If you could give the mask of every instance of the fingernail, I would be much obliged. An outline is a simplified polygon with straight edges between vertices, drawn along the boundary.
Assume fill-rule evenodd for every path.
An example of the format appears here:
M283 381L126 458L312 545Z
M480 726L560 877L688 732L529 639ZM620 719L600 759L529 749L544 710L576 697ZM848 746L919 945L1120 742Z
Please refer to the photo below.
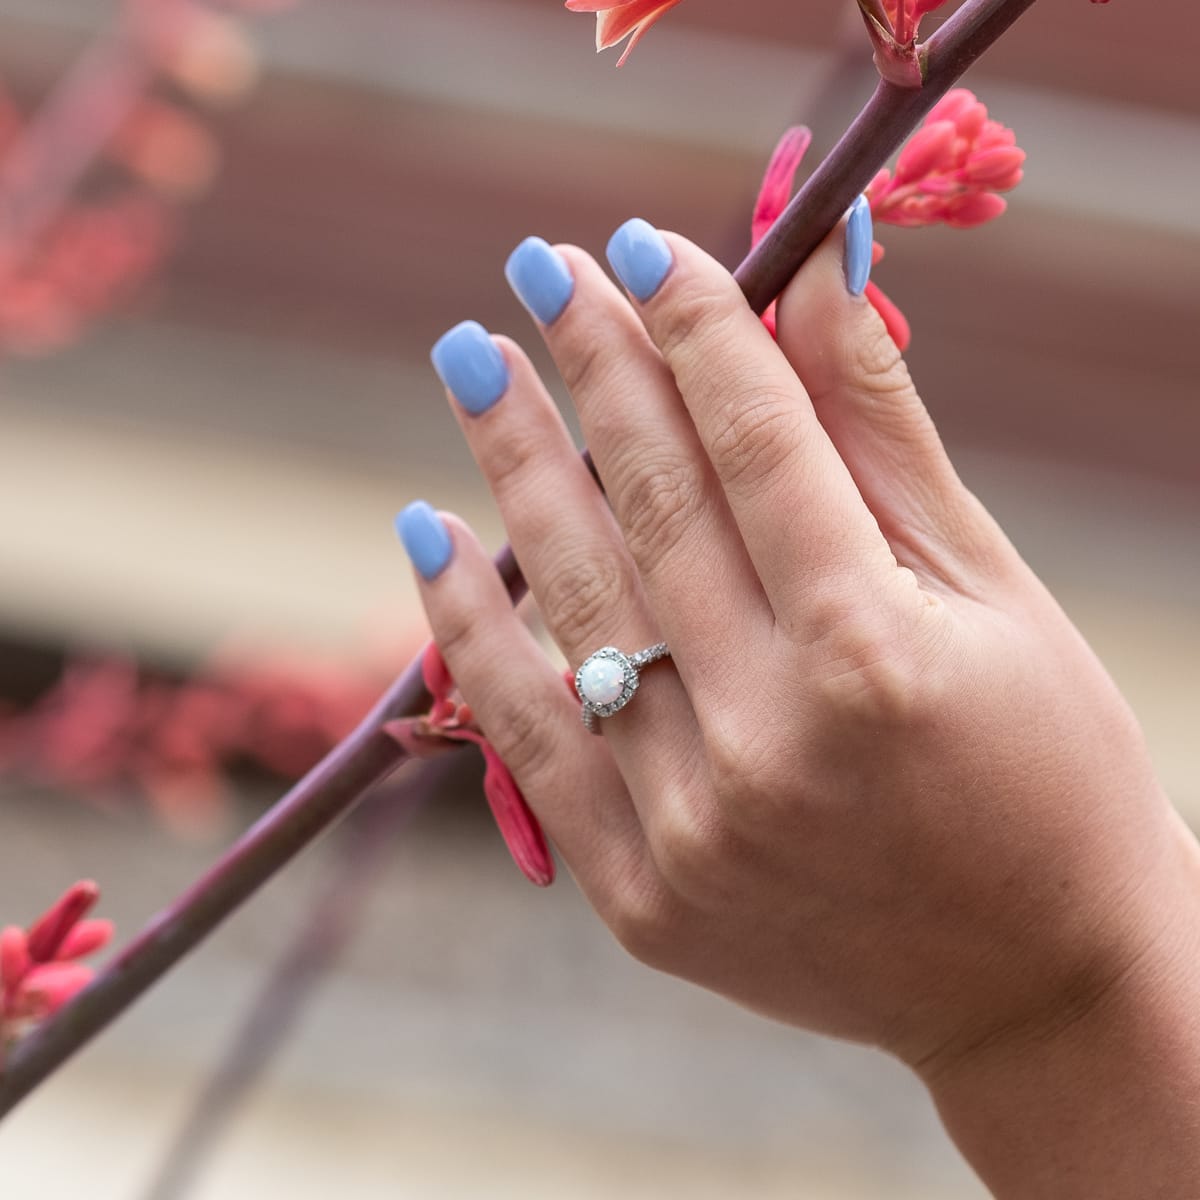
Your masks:
M434 509L425 501L414 501L399 513L395 520L396 529L411 561L423 578L428 581L437 577L449 564L453 550L452 540L446 525Z
M443 383L467 412L478 415L489 409L503 396L509 385L509 372L504 357L485 329L478 322L466 321L452 328L436 342L431 352L433 365Z
M564 259L543 238L529 237L520 243L507 260L505 267L505 276L518 298L530 313L545 326L551 324L560 316L574 293L574 279Z
M658 291L673 263L671 252L662 236L652 225L640 218L634 218L622 225L610 238L607 248L607 257L614 271L624 286L640 301L647 301Z
M873 222L869 203L865 195L860 195L851 206L846 226L846 240L844 260L844 268L847 287L851 294L857 296L862 294L868 283L872 263L873 247Z

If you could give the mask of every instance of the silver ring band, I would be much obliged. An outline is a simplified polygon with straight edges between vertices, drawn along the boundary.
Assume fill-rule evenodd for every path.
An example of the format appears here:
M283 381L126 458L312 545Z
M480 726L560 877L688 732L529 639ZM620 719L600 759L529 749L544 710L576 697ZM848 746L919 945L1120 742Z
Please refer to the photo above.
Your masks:
M581 665L575 675L574 684L582 705L581 715L584 726L592 733L600 733L597 718L610 716L624 708L634 696L639 685L639 671L644 667L669 656L670 652L666 643L658 643L629 656L612 646L604 647L590 655Z

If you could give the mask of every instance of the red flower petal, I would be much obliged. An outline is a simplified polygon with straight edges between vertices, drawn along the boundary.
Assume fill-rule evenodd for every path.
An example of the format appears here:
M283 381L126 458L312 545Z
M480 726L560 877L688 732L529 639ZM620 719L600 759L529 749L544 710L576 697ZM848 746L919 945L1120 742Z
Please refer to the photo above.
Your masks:
M652 25L681 0L620 0L605 2L601 0L566 0L566 6L571 12L597 12L596 46L598 51L614 46L627 37L629 41L617 64L622 65L636 45Z
M971 228L985 223L999 216L1006 210L1007 204L1003 197L993 192L970 192L953 198L946 203L944 221L953 228Z
M769 160L756 201L751 226L751 247L756 246L774 222L783 212L789 201L796 173L812 140L812 133L806 126L793 126L784 133L776 145Z
M555 867L539 822L530 809L513 777L492 746L484 738L479 743L487 764L484 780L484 792L506 845L517 866L535 886L545 887L554 881Z
M436 643L430 642L426 647L422 656L422 674L426 688L436 700L446 700L454 690L454 681Z
M100 950L111 941L114 933L114 923L106 919L92 919L79 922L67 934L59 948L57 956L58 962L81 958Z
M14 990L33 964L28 951L27 937L23 929L13 926L9 926L0 931L0 986L6 991Z
M88 967L75 963L63 963L55 962L36 967L28 974L20 988L15 1007L18 1015L38 1019L51 1015L65 1004L92 981L95 973Z
M911 341L911 329L905 317L892 300L873 282L869 282L865 292L866 297L882 318L889 334L902 353L907 349Z
M80 881L75 884L40 918L30 928L28 934L28 948L31 959L36 963L49 962L55 958L67 934L97 901L99 897L99 887L92 881Z

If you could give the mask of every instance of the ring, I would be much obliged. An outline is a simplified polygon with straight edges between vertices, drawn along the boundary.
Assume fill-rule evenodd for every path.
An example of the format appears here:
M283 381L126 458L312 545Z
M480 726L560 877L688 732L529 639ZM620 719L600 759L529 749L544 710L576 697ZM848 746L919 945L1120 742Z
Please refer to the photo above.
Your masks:
M582 703L581 715L584 726L592 733L599 733L597 718L610 716L627 706L639 687L639 669L671 655L666 643L658 643L629 656L612 646L603 647L589 656L576 671L574 682L576 691Z

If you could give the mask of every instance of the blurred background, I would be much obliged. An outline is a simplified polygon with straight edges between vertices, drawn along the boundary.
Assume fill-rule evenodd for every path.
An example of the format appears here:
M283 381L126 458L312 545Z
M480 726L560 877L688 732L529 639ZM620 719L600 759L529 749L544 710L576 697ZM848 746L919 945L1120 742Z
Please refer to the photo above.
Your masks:
M76 877L96 877L124 937L185 885L361 707L424 634L391 514L417 495L465 514L493 547L502 533L426 361L434 337L467 316L519 338L555 377L500 271L509 249L529 232L601 251L610 231L632 214L685 233L733 266L746 251L750 208L769 149L786 124L806 120L825 150L871 91L874 75L851 0L686 0L622 66L592 53L593 21L550 0L231 0L191 24L155 23L179 5L141 0L143 46L132 52L114 0L0 0L0 212L37 250L18 261L0 244L0 761L0 922L27 923ZM537 893L507 861L468 764L450 769L436 800L405 819L382 805L315 848L0 1128L6 1196L139 1200L272 966L308 931L279 993L306 1002L279 1057L191 1178L157 1198L513 1196L975 1198L984 1194L949 1148L920 1090L884 1057L780 1029L628 961L585 908L569 878ZM1191 2L1045 0L966 79L1029 153L1026 176L1003 219L976 231L883 229L888 254L876 277L913 322L910 365L962 471L1093 643L1142 718L1163 780L1188 819L1200 824L1196 681L1200 650L1200 338L1200 96L1193 63L1200 13ZM186 735L235 702L262 737L214 757ZM31 143L63 165L31 199Z

